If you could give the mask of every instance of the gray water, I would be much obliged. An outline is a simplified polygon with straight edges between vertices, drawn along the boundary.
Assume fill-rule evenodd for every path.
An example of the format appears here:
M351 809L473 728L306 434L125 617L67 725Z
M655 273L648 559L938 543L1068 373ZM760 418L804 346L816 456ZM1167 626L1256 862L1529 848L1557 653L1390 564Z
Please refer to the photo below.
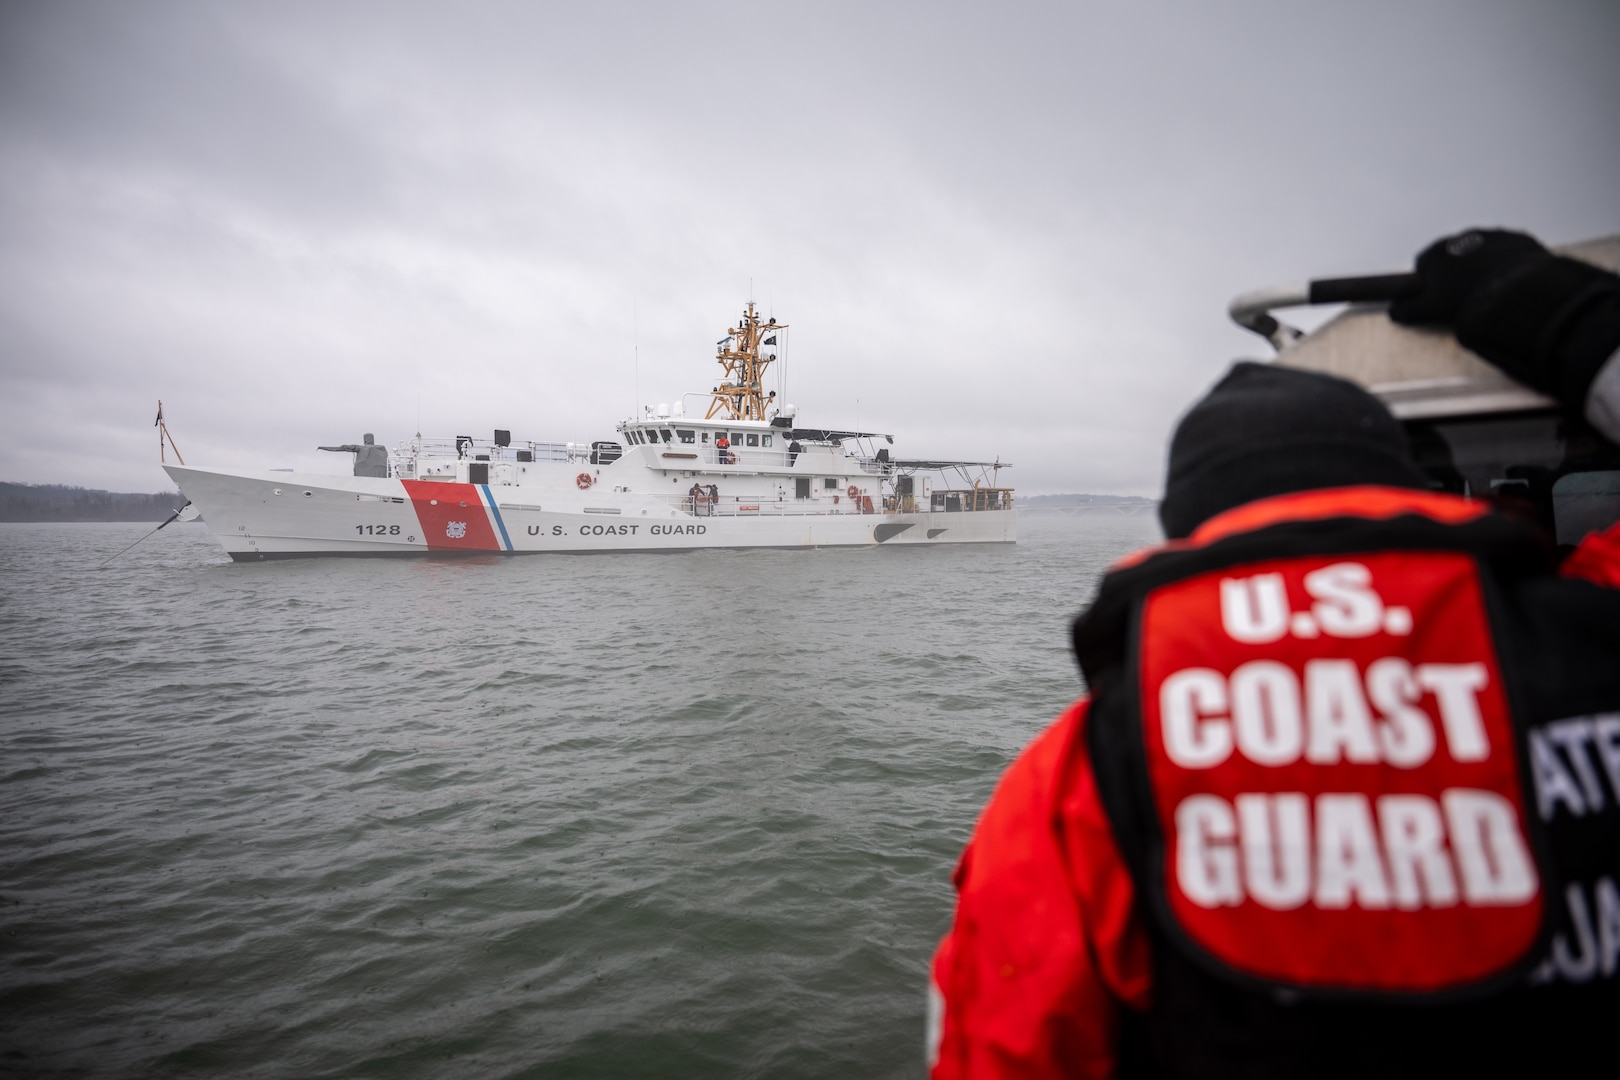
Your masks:
M151 525L0 525L0 1074L30 1076L920 1077L927 964L951 914L950 869L1001 769L1080 690L1066 630L1109 560L1156 537L1150 517L1023 518L1018 546L231 564L199 525L168 527L100 570L96 566Z

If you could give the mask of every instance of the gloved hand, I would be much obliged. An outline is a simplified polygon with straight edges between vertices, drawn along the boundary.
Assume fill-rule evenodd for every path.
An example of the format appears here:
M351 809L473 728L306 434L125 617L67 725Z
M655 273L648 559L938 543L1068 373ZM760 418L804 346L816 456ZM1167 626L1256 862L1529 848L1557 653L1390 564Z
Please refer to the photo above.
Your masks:
M1579 411L1585 408L1588 392L1600 367L1615 354L1620 338L1620 277L1579 260L1553 254L1532 237L1512 231L1475 229L1436 241L1418 256L1415 269L1422 285L1418 294L1392 302L1388 313L1397 323L1451 326L1459 343L1515 378Z
M1468 301L1517 272L1554 256L1532 236L1507 230L1473 229L1437 240L1416 258L1415 271L1421 283L1421 292L1392 302L1388 311L1392 320L1407 325L1455 326L1460 311Z

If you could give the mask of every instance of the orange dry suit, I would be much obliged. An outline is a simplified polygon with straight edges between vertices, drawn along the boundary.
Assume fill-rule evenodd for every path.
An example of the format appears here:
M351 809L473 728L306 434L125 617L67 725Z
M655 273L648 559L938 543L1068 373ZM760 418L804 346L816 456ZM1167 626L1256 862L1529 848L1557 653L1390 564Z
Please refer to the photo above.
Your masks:
M1074 629L1075 650L1092 692L1066 712L1009 767L957 867L958 912L932 964L932 1077L1457 1075L1515 1069L1542 1072L1604 1058L1620 1000L1620 525L1589 537L1561 565L1536 531L1460 498L1400 488L1354 487L1278 495L1217 514L1191 533L1116 564Z

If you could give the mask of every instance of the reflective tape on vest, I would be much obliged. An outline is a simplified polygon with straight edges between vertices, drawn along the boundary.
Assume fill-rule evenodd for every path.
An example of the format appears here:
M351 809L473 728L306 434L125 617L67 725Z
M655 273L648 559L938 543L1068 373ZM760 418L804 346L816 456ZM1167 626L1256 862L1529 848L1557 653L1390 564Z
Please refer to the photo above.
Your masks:
M1358 991L1426 992L1458 987L1512 969L1537 941L1542 919L1542 889L1530 842L1513 725L1476 565L1462 553L1385 553L1288 558L1202 574L1155 589L1144 601L1139 640L1142 735L1153 808L1164 843L1162 899L1176 931L1221 964L1245 975L1289 985Z

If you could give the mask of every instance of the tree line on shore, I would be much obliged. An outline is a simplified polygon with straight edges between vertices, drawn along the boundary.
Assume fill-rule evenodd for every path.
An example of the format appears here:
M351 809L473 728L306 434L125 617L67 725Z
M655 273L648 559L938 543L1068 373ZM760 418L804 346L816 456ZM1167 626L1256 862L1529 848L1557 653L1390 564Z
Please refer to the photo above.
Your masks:
M179 491L146 494L110 492L64 485L0 482L0 522L85 522L164 521L187 501Z

